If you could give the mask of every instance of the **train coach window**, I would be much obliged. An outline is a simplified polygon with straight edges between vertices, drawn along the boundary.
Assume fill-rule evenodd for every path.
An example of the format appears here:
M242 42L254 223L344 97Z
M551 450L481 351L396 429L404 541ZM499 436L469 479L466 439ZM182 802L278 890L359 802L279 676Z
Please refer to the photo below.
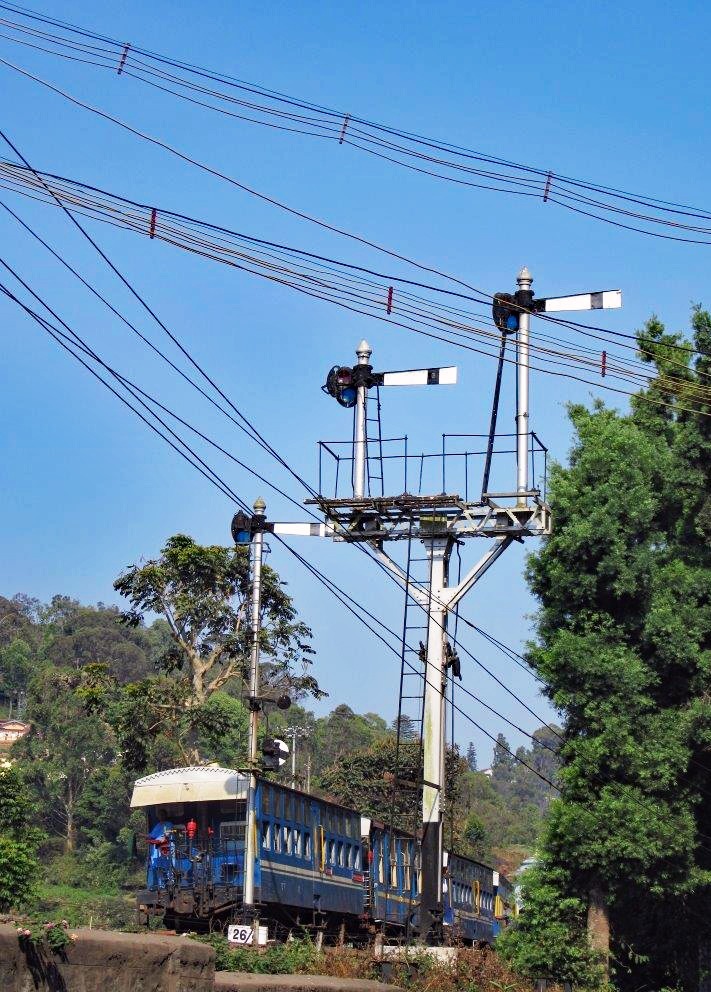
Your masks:
M332 865L336 865L336 841L332 839L328 841L328 862Z
M244 841L246 826L244 822L224 822L220 824L220 839L232 841Z
M268 821L263 821L261 828L261 845L264 850L269 850L271 846L271 823Z
M303 841L303 850L304 858L310 860L312 855L311 852L311 835L309 831L305 831Z
M292 831L290 826L284 825L282 829L283 842L282 847L284 853L291 854L292 852Z
M275 822L273 829L273 834L274 850L279 854L282 850L282 840L281 825Z
M347 851L348 845L344 844L345 843L339 840L337 850L338 848L338 864L341 868L346 866Z
M383 847L381 842L378 853L378 880L380 884L383 884L385 879L384 872L384 854Z
M302 857L302 834L300 829L294 827L293 834L293 846L292 848L294 856L298 857Z

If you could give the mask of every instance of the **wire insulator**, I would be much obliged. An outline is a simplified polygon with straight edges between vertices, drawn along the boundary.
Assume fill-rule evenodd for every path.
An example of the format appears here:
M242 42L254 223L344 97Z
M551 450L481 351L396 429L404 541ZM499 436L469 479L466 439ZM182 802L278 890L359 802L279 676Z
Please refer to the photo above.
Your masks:
M131 43L126 43L123 49L117 70L117 74L120 75L122 72L126 62L129 50L131 46Z
M343 143L348 125L350 120L350 115L346 114L344 119L339 138L339 144Z
M546 179L546 183L543 196L543 202L547 202L550 190L552 178L552 172L549 171Z

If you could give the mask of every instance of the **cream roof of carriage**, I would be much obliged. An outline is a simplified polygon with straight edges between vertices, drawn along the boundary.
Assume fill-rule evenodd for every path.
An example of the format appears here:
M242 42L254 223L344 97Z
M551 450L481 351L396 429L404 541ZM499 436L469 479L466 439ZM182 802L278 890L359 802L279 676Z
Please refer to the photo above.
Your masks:
M247 798L249 782L248 776L234 769L225 768L213 764L200 766L190 766L171 769L155 773L139 779L135 782L131 802L132 808L175 803Z

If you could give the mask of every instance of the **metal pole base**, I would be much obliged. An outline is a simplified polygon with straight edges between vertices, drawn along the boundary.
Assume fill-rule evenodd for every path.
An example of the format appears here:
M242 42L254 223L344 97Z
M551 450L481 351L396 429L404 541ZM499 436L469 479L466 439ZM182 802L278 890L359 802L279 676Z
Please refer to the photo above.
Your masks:
M425 822L423 828L421 847L422 885L419 927L421 941L428 944L437 944L442 942L442 916L443 918L441 883L441 852L442 822Z

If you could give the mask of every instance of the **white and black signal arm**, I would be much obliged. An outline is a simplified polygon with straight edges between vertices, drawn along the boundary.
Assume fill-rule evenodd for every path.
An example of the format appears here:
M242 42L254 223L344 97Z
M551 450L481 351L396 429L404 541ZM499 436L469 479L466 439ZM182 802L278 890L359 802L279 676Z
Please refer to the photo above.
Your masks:
M354 497L361 499L364 495L367 439L366 434L366 403L368 390L374 387L437 385L451 385L457 383L457 368L452 366L410 370L382 372L374 372L370 360L373 351L367 341L362 340L355 351L359 362L354 366L333 366L328 374L323 390L341 405L348 408L355 407L354 442Z
M324 392L336 399L343 407L352 408L357 404L358 388L363 386L366 390L375 387L438 385L452 385L457 383L457 367L453 366L408 370L381 372L374 372L370 364L360 362L353 367L343 366L333 366L328 374L326 382L322 388ZM366 345L369 358L370 352L366 342L361 342L358 352L359 356Z
M534 299L532 291L524 289L513 294L507 293L498 293L493 297L492 313L495 324L505 335L517 332L520 327L520 317L522 313L547 313L620 308L622 304L622 290L606 290L565 296Z

